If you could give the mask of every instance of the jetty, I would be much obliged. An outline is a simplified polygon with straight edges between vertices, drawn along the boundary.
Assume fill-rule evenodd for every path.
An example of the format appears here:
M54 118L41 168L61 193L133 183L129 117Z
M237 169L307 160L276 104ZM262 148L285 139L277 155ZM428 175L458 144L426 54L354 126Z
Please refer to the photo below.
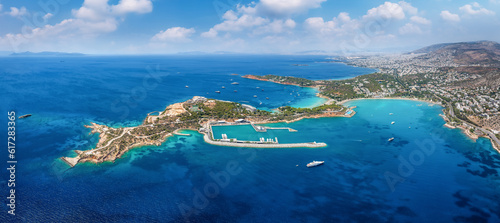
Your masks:
M239 147L263 148L298 148L302 147L311 148L318 148L327 146L327 144L325 143L309 142L311 143L288 143L284 144L274 143L259 143L256 141L237 141L233 142L227 141L219 141L213 140L209 134L210 133L203 133L204 135L204 141L207 143L214 145L220 146Z
M254 129L255 131L260 132L267 132L267 130L288 130L290 132L297 132L297 130L287 127L270 127L262 126L258 126L252 123L250 124Z

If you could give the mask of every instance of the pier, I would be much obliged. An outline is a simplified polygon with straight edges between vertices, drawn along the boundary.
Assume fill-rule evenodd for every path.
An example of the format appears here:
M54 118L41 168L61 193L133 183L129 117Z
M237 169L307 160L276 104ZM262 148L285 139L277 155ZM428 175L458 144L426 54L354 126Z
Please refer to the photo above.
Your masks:
M240 147L262 148L298 148L302 147L311 148L315 148L324 147L328 145L325 143L318 143L314 142L306 143L289 143L285 144L273 143L256 143L256 141L245 141L227 142L217 141L213 140L211 136L209 136L209 133L203 133L204 135L204 141L210 144L219 146Z
M290 132L297 132L297 130L287 127L270 127L262 126L258 126L252 123L250 124L254 129L255 131L260 132L267 132L267 130L288 130Z

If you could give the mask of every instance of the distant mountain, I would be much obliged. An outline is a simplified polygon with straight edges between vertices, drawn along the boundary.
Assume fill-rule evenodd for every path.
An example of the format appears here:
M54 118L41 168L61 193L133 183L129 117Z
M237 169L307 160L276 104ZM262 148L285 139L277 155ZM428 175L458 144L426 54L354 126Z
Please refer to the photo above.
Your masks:
M409 53L420 54L425 53L429 53L442 48L452 44L454 43L442 43L440 44L435 44L430 46L424 47L420 49L411 52Z
M302 51L296 52L296 54L303 55L325 55L329 53L323 50L309 50L307 51Z
M32 52L26 51L28 52L14 53L10 54L10 56L34 56L59 57L70 57L79 56L83 56L86 54L76 53L57 52Z
M436 58L443 58L450 59L454 62L460 65L479 65L500 66L500 44L496 42L490 41L477 41L475 42L470 42L448 43L439 44L428 46L412 52L410 53L424 53L424 55L420 56L419 59L427 59L432 60Z
M189 51L187 52L179 52L176 54L181 55L207 55L208 53L201 51Z

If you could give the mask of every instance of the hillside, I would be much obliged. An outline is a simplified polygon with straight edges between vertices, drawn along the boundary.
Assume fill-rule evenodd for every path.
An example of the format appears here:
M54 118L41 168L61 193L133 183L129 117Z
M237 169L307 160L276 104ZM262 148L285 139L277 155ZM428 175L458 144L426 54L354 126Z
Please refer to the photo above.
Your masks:
M432 45L412 52L413 53L424 53L424 55L419 56L415 59L430 60L435 60L439 58L444 59L449 59L453 62L459 65L471 66L472 65L482 65L500 67L500 44L492 41L478 41L476 42L469 42L449 43Z

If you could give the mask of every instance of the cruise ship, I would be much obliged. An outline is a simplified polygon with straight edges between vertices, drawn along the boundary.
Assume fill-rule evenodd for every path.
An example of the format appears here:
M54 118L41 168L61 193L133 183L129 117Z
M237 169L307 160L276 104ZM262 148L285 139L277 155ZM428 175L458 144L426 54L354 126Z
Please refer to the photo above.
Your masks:
M308 162L307 167L313 167L318 166L324 164L324 161L314 161L309 163Z

